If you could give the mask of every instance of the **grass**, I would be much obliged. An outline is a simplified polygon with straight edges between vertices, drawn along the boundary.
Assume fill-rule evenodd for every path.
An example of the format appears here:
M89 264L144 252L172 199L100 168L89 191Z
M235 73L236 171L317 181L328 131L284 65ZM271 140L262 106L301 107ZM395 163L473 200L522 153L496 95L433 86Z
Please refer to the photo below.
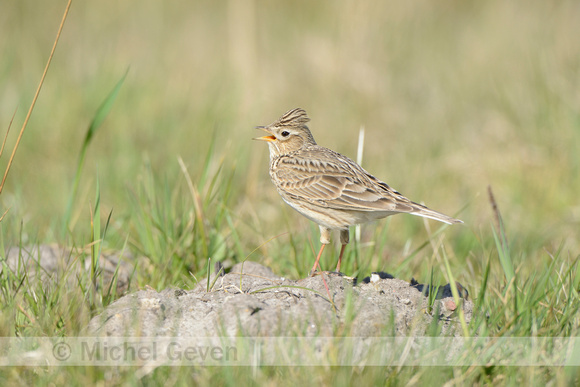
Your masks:
M126 250L148 262L135 268L131 291L149 286L159 290L172 286L189 289L205 276L216 260L228 266L251 257L287 277L305 277L319 247L317 227L284 206L267 177L267 150L251 140L254 126L267 124L292 107L304 107L312 118L311 127L318 142L354 158L359 127L365 126L366 139L363 166L410 198L465 220L465 226L450 227L402 215L361 227L361 243L351 243L342 262L345 274L362 277L378 270L437 286L455 280L468 289L475 304L474 318L464 334L495 337L578 336L580 216L577 194L580 190L579 48L576 23L580 10L573 0L551 4L539 2L431 3L282 2L275 5L261 2L199 2L193 5L118 1L74 3L0 198L0 213L10 209L0 224L0 255L10 247L51 243L86 248L73 257L76 266L88 255L93 259L90 272L82 271L73 287L62 281L44 284L29 277L23 268L11 272L0 257L0 336L77 336L92 317L120 296L100 284L100 251ZM83 384L101 381L112 384L181 383L189 379L201 384L267 383L408 384L447 381L451 384L578 384L578 371L569 367L473 367L245 368L160 368L142 376L138 368L1 368L0 383L54 384L74 379ZM22 1L4 6L0 18L0 127L21 126L47 60L63 6ZM330 269L338 258L338 246L330 245L320 263ZM18 133L10 132L6 149L13 147ZM85 128L97 128L88 143ZM489 201L487 187L491 185L495 198ZM76 276L72 267L61 276Z

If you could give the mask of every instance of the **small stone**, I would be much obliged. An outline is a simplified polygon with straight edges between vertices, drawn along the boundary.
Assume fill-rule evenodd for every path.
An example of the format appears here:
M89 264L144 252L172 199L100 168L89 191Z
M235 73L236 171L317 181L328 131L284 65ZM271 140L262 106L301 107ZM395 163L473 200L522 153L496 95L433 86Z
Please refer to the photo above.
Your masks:
M449 299L445 302L444 306L449 310L453 311L457 309L457 306L453 299Z

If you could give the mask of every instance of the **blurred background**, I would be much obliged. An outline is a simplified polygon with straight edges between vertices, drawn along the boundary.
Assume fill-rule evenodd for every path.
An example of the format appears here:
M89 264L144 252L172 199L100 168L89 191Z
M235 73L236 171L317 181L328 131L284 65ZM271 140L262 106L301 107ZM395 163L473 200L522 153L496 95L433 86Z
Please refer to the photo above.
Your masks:
M222 253L237 260L276 235L291 232L268 243L256 259L268 264L288 259L292 251L282 248L292 240L318 248L318 229L283 203L269 179L267 146L250 140L258 134L254 126L268 124L293 107L305 108L312 120L309 125L318 143L355 158L360 127L366 130L363 167L411 199L464 220L467 225L445 229L445 243L452 246L457 267L469 271L489 257L485 246L493 245L493 215L487 194L488 184L493 188L511 246L524 265L561 249L572 256L578 255L580 169L580 4L576 1L413 1L222 1L171 2L102 0L74 2L45 83L0 198L2 210L11 209L2 223L3 245L48 242L86 244L98 178L104 217L112 209L113 232L106 242L117 248L128 238L135 243L135 205L131 199L150 172L158 185L184 193L183 211L195 208L177 159L181 156L195 185L219 173L217 184L228 187L219 203L232 215L223 237L227 248L241 253ZM4 134L16 110L7 148L0 163L3 170L46 63L66 2L21 0L0 4L0 127ZM363 227L363 241L372 241L388 227L386 247L371 269L387 271L429 236L419 217L399 216ZM89 147L68 237L59 234L85 132L98 107L127 70L128 74L111 111ZM409 276L423 261L417 257L409 270ZM201 195L212 195L200 187Z

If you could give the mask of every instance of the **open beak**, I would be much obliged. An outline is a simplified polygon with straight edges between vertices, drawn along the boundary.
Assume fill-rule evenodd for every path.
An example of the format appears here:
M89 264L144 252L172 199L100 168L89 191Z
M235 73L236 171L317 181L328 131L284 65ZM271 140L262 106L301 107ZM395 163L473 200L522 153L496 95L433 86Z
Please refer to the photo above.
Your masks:
M259 129L264 131L270 134L271 135L253 138L253 140L268 141L268 142L276 140L276 138L268 128L269 127L261 126L257 126L256 129Z

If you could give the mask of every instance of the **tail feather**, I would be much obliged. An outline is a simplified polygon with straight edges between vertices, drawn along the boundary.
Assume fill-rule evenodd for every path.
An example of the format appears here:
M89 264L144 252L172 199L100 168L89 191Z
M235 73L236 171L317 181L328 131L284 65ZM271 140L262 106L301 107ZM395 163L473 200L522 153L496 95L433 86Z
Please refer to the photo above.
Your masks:
M419 208L415 211L409 213L413 215L429 218L432 219L449 224L453 224L464 223L463 221L446 215L430 209L426 207L421 205L417 205Z

